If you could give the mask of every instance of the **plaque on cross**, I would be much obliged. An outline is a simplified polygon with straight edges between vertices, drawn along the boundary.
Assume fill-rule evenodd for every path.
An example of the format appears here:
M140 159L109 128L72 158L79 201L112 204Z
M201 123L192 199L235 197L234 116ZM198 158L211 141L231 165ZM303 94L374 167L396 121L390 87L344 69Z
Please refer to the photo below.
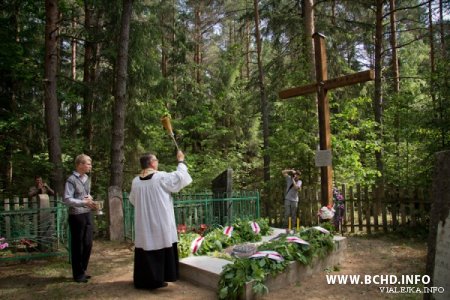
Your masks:
M325 41L325 36L317 32L313 34L315 58L316 82L314 83L281 91L278 97L285 99L309 94L317 92L318 104L319 132L320 146L320 150L331 150L330 116L329 107L329 103L327 95L328 90L364 82L374 80L375 76L374 70L368 70L331 79L328 80ZM333 205L332 194L332 165L321 166L321 202L322 206Z

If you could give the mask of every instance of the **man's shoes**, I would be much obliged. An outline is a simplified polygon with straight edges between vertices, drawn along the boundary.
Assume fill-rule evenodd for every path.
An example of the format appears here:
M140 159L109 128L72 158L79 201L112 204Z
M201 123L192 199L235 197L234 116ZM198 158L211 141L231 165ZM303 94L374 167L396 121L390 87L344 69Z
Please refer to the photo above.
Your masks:
M76 282L81 283L87 283L88 281L87 277L85 276L81 277L73 280Z
M91 279L93 277L90 275L85 275L86 280L87 279Z

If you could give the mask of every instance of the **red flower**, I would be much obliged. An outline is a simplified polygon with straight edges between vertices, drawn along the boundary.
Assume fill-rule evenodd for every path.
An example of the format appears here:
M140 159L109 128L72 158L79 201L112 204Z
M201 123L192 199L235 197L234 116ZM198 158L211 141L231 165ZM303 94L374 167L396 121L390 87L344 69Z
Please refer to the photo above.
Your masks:
M208 226L205 224L201 224L199 229L199 233L202 234L204 233L202 232L205 232Z
M177 227L177 232L180 233L186 233L187 228L185 224L179 224Z

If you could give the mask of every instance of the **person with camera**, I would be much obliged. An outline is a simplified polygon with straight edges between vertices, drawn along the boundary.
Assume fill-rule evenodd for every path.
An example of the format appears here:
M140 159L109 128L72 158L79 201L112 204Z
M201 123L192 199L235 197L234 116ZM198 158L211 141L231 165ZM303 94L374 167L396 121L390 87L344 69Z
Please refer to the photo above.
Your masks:
M38 195L41 194L55 195L55 194L54 190L49 187L43 180L41 176L37 175L36 177L35 175L35 185L31 187L30 187L28 195L30 196L28 197L33 197Z
M298 191L302 186L302 182L300 179L300 171L292 169L286 169L282 171L282 175L286 178L286 189L284 195L284 208L285 226L288 233L289 229L289 218L291 218L291 225L296 221L297 215L298 201L299 203Z

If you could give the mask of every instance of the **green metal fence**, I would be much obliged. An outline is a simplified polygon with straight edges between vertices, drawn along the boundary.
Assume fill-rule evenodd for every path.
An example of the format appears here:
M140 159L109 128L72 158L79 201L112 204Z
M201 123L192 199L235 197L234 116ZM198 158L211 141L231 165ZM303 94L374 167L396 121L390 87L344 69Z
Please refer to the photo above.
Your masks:
M239 218L260 218L260 199L259 192L255 191L240 191L234 192L229 195L227 193L219 194L206 193L186 194L173 194L175 217L178 225L184 224L188 228L197 227L204 223L210 226L225 225L230 224ZM124 192L124 215L125 237L130 240L134 240L134 208L130 203L128 199L128 194Z
M16 197L12 199L6 199L0 200L0 237L4 239L4 243L8 243L8 247L0 250L0 261L4 261L28 259L61 255L68 255L68 236L67 207L63 205L59 198L55 198L51 197L45 201L45 206L41 206L42 202L36 197L30 198L21 198Z

